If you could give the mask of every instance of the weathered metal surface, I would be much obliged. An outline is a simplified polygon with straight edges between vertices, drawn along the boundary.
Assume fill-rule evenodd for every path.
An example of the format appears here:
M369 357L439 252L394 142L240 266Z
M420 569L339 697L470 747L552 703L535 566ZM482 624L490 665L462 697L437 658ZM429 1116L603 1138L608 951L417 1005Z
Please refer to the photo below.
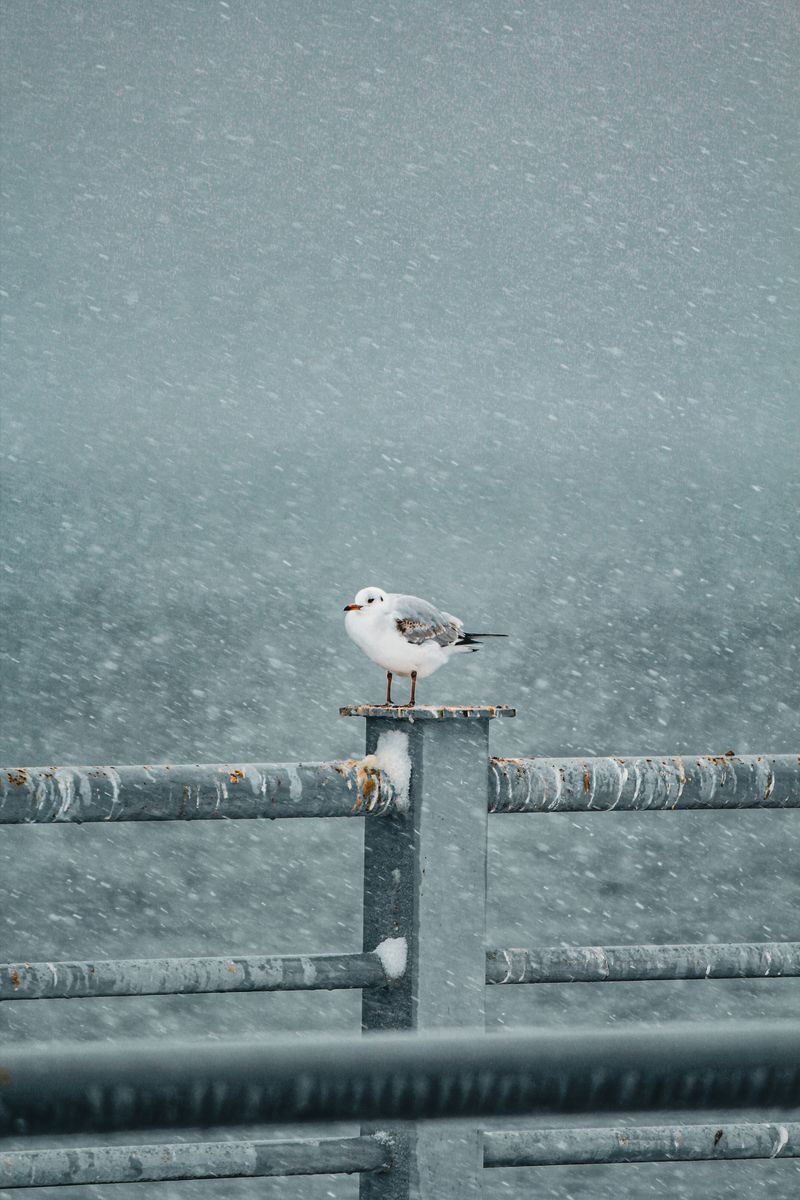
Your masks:
M495 813L616 811L652 811L688 809L800 808L800 755L760 755L738 756L728 754L721 756L697 756L610 758L494 758L490 759L489 810Z
M413 989L411 970L404 981L388 977L381 957L373 951L353 954L294 956L264 956L81 961L0 964L0 1000L306 990L382 989L365 1002L367 1028L420 1028L419 1024L400 1025L398 1006L411 997L415 1019L420 993ZM774 978L800 975L800 943L745 943L697 945L641 945L598 947L560 947L493 949L486 952L486 984L512 984L687 979ZM430 965L450 1001L455 972L435 957ZM393 929L400 928L397 889L388 889L393 902ZM386 1025L371 1024L375 1012L385 1006ZM375 912L367 919L370 927L376 925ZM451 1010L446 1023L454 1024Z
M352 1173L380 1170L390 1167L392 1152L388 1139L364 1136L347 1138L159 1144L29 1151L0 1151L0 1187L10 1188L194 1179ZM794 1158L800 1157L800 1123L723 1123L704 1125L540 1129L532 1131L499 1131L483 1134L483 1164L485 1168L501 1167L673 1161Z
M94 822L359 816L367 810L381 812L391 805L393 794L391 783L374 764L353 760L288 764L230 764L135 766L43 767L0 770L0 823Z
M391 1160L391 1146L375 1137L159 1144L27 1151L0 1151L0 1188L12 1188L197 1179L352 1173L368 1172L388 1167Z
M445 706L425 705L403 706L369 705L352 705L339 708L339 714L343 717L353 716L377 719L420 721L437 720L484 720L500 717L516 717L516 709L504 705L481 706Z
M800 942L753 943L681 945L638 945L571 947L563 946L526 949L493 949L487 952L487 984L507 984L737 978L773 978L800 975Z
M0 1136L323 1120L415 1120L528 1114L759 1107L800 1107L800 1021L731 1021L715 1025L678 1023L662 1026L538 1031L521 1034L372 1034L368 1036L182 1043L147 1040L111 1044L25 1045L0 1051Z
M482 719L413 722L394 710L378 710L379 716L367 720L367 753L391 764L403 752L411 769L407 803L382 820L366 822L364 872L364 946L374 946L382 937L404 937L409 951L405 977L391 988L375 989L362 994L362 1019L365 1030L436 1030L444 1027L470 1029L480 1038L485 1028L485 932L488 813L485 799L488 767L488 713L477 709ZM361 1200L398 1200L405 1197L463 1200L480 1194L482 1165L478 1124L474 1128L393 1130L403 1153L393 1171L360 1180ZM372 1132L372 1123L361 1132Z
M527 1131L498 1131L484 1134L484 1167L497 1167L706 1160L800 1158L800 1123L735 1123L721 1122L717 1124L639 1127L542 1129Z
M392 779L375 761L353 759L328 763L57 767L0 769L0 823L25 823L278 818L295 817L343 817L390 811L395 797ZM564 759L489 759L489 811L498 813L800 807L800 755L775 756ZM364 706L341 711L385 722L439 720L441 714L478 720L494 715L513 715L513 709L387 709Z
M380 956L373 952L334 955L210 958L176 958L133 960L98 960L91 962L59 962L0 964L0 1000L8 1000L265 991L324 990L380 987L388 982Z

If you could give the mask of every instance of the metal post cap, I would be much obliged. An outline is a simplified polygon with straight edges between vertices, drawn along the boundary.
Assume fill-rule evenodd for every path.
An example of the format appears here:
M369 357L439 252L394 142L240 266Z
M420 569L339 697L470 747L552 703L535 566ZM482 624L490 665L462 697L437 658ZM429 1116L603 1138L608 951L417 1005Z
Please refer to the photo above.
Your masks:
M360 717L414 720L491 719L497 717L516 717L516 709L502 705L476 705L456 706L425 705L405 706L368 705L349 705L339 708L339 715L345 717L355 716Z

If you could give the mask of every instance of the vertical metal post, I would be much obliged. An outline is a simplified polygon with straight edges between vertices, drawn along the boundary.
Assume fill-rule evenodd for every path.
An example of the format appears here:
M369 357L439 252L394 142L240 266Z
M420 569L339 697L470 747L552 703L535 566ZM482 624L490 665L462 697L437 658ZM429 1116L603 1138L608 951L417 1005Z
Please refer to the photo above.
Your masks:
M358 708L350 711L367 717L367 755L375 755L379 769L402 775L404 753L411 766L408 790L390 814L369 816L365 820L364 900L364 948L372 951L387 938L406 938L408 952L405 974L390 986L363 992L363 1030L429 1030L439 1028L484 1029L485 996L488 740L488 723L497 708L409 709ZM396 1144L396 1164L390 1172L361 1176L361 1200L462 1200L481 1194L482 1152L479 1127L421 1125L386 1131Z

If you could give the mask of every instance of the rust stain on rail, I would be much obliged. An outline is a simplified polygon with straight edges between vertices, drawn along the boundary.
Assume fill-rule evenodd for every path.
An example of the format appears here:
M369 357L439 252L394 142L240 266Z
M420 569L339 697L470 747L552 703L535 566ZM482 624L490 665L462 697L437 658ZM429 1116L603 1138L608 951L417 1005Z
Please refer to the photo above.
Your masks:
M369 756L357 764L356 776L357 782L357 800L353 812L362 810L372 812L376 807L381 795L381 785L382 779L380 771L376 764L370 760L374 756Z
M775 777L771 767L771 765L768 770L766 787L764 797L764 803L767 803L774 789L775 783Z
M676 756L675 761L678 767L678 777L681 790L686 786L687 779L684 760L682 756Z
M362 759L350 759L332 763L334 769L347 783L348 788L352 789L354 776L356 787L356 799L351 811L355 813L362 812L374 812L384 800L388 799L381 772L374 755L369 755Z

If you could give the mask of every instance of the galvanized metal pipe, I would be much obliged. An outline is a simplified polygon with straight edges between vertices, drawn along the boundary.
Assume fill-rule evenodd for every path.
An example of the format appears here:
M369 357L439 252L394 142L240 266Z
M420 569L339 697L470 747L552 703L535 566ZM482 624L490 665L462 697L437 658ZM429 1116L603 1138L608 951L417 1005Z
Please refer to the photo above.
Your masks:
M26 1151L0 1151L0 1189L197 1179L359 1173L387 1168L391 1160L391 1144L376 1137L363 1136L346 1138L158 1144Z
M354 816L391 811L395 797L392 779L370 758L318 763L132 766L41 767L0 770L0 824L116 821L233 819ZM552 759L540 758L494 759L489 760L489 810L495 813L617 811L657 811L668 809L800 808L800 755L755 756Z
M635 1026L600 1030L559 1030L517 1034L371 1034L358 1038L277 1038L269 1042L171 1043L150 1040L106 1045L27 1045L0 1052L0 1136L325 1120L407 1120L528 1114L800 1105L800 1022L730 1022L713 1025L677 1023L656 1029Z
M265 991L325 990L379 987L389 983L380 956L373 952L307 956L176 958L133 960L96 960L92 962L57 962L0 964L0 1000L40 999Z
M353 1173L385 1169L391 1164L391 1144L374 1136L346 1138L160 1144L0 1152L0 1188L13 1188L195 1179ZM497 1131L483 1134L483 1163L485 1168L671 1161L800 1158L800 1123L719 1123L703 1125L539 1129L530 1131Z
M373 763L356 760L289 764L233 764L137 766L41 767L0 770L0 823L103 822L358 816L367 811L383 811L390 805L394 794L390 779Z
M494 758L490 759L489 810L495 813L616 811L648 811L704 809L800 808L800 755L736 755L698 756L607 758Z
M563 946L522 949L493 949L487 952L487 984L508 984L661 980L783 977L800 975L800 942L753 943L681 945L638 945L573 947Z
M484 1167L498 1167L599 1164L670 1161L795 1158L800 1157L800 1123L735 1123L721 1122L717 1124L639 1127L542 1129L527 1131L499 1131L484 1134Z
M301 956L178 958L0 964L0 1000L47 999L269 991L361 989L379 988L398 980L387 975L381 955L369 951L361 953ZM633 945L602 947L561 947L490 949L486 955L486 984L508 984L738 978L774 978L800 975L800 942L691 945Z

